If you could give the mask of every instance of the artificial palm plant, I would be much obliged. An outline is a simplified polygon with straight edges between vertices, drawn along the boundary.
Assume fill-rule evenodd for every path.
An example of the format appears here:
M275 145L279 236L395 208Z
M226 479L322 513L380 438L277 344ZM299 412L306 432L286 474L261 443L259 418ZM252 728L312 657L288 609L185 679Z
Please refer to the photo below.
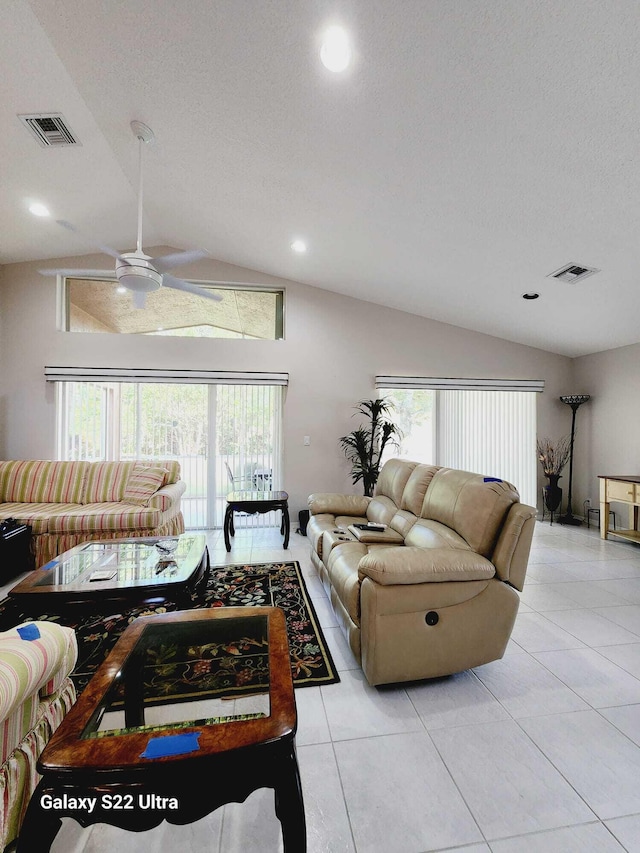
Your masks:
M393 402L379 398L377 399L360 401L356 406L356 412L368 418L368 425L357 428L347 435L340 438L340 443L346 457L352 463L352 481L354 485L362 480L365 496L372 496L378 479L383 451L388 444L397 444L401 433L389 416L393 409Z

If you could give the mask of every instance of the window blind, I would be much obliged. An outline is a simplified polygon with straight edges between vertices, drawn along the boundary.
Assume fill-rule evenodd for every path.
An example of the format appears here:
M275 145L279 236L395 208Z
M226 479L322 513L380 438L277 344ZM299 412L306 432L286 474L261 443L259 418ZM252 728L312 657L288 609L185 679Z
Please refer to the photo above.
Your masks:
M516 485L523 503L536 506L536 395L529 392L475 391L449 390L438 395L436 443L438 464L500 478Z
M188 529L222 526L227 494L233 490L256 490L282 489L282 416L284 389L278 385L167 383L112 383L62 381L57 383L58 458L72 460L131 460L176 459L180 462L181 476L188 486L180 502ZM280 525L275 512L257 516L238 516L235 527Z

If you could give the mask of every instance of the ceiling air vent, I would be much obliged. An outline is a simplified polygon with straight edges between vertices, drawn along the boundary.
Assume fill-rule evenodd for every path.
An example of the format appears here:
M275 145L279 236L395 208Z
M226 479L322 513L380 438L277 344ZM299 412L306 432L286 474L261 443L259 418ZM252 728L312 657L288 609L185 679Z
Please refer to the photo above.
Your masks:
M568 264L548 276L564 282L573 283L580 281L600 271L595 268L590 268L574 264Z
M67 125L63 117L60 113L45 114L18 115L19 118L43 147L55 147L73 145L81 145Z

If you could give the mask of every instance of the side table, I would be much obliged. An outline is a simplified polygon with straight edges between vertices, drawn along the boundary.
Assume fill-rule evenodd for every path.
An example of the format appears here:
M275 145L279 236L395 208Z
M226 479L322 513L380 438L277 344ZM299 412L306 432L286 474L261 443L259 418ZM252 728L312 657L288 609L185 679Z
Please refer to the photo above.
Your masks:
M288 493L284 491L242 491L232 492L227 495L227 504L223 526L225 545L227 552L231 551L230 537L235 535L233 512L243 512L249 514L264 513L274 510L282 510L282 519L280 531L284 537L283 548L288 549L290 530L290 521L288 509Z

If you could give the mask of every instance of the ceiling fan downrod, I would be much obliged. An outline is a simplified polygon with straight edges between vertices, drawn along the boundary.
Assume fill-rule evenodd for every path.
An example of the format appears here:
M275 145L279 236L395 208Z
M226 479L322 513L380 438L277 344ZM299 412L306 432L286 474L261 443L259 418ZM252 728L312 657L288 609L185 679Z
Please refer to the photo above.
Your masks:
M139 181L138 204L137 243L137 253L142 253L142 227L143 205L143 156L142 154L143 144L150 144L154 139L154 133L147 125L137 120L132 120L130 126L139 143Z

